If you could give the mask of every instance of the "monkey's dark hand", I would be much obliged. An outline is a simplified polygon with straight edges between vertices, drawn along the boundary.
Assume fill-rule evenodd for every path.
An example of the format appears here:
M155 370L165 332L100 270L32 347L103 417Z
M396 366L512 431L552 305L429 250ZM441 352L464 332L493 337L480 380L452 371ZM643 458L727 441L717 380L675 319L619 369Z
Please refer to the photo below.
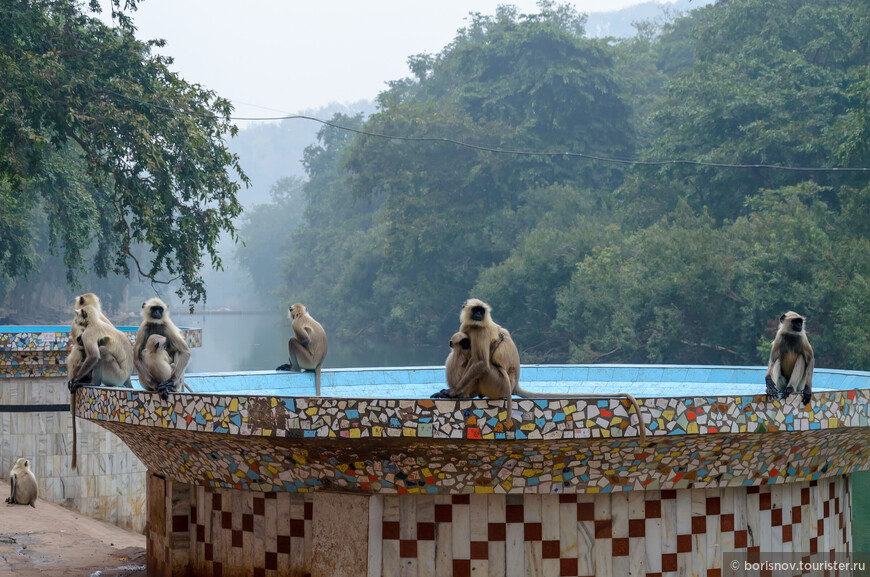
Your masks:
M157 390L162 400L168 400L169 393L176 393L175 380L171 379L161 383L157 385Z
M766 392L769 402L779 397L779 393L775 384L772 379L768 376L765 377L766 387Z
M73 393L86 384L85 382L79 381L75 381L72 380L68 381L68 388L71 394L72 393Z
M811 400L811 391L809 387L805 387L802 392L802 400L804 405L809 405Z
M442 389L442 390L431 395L430 398L452 398L450 395L450 389Z
M293 365L289 363L286 363L281 365L274 370L279 371L296 371L296 370Z

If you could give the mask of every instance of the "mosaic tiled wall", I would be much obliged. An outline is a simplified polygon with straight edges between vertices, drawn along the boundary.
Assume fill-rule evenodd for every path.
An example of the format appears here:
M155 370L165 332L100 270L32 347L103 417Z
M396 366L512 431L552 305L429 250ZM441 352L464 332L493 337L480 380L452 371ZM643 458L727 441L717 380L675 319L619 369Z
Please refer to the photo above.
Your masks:
M366 510L354 517L322 520L318 509L330 494L301 495L195 487L153 477L149 485L149 508L154 510L149 531L149 575L167 575L170 566L196 576L250 574L261 576L324 574L322 556L312 555L315 528L325 521L331 526L349 525L366 544L366 554L356 566L342 568L347 575L428 577L442 575L465 577L476 575L578 576L674 576L680 574L721 576L723 552L849 552L851 548L851 498L847 476L800 483L713 489L641 491L593 495L368 495ZM161 527L153 521L159 516L164 522Z
M43 377L66 376L66 356L70 348L68 328L61 330L34 332L0 332L0 378ZM202 329L181 329L190 347L201 347L202 337ZM121 330L135 344L136 330ZM118 327L122 329L132 329L129 327Z
M39 498L65 505L87 515L136 531L143 531L146 522L145 505L145 468L128 447L116 436L102 427L83 419L78 419L78 469L71 469L72 421L69 406L69 393L63 378L36 378L32 379L12 379L0 383L0 470L5 476L19 457L30 457L39 485Z
M643 399L642 412L650 430L644 447L632 435L627 405L617 399L589 402L560 400L518 401L518 431L496 432L501 401L368 400L249 397L177 394L164 403L154 394L138 391L90 390L79 396L78 414L95 420L122 438L149 468L179 482L250 490L303 492L325 489L386 493L566 493L734 486L816 480L870 467L870 430L867 426L867 390L816 394L812 410L781 402L768 403L764 397Z

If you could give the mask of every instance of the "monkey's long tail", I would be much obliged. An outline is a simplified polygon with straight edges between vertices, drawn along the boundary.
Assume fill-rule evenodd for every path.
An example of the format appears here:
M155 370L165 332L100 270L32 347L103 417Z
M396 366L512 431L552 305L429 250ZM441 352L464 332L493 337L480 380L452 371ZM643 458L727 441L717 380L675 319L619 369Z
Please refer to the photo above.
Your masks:
M76 470L77 462L77 437L76 406L76 396L77 390L73 390L71 394L71 401L70 403L71 407L72 429L72 449L71 468Z
M640 444L645 444L646 436L646 425L638 403L632 395L626 393L604 394L596 394L592 393L586 394L550 394L529 392L517 386L513 394L524 398L539 399L546 399L565 398L578 399L617 398L621 397L626 399L633 407L637 416Z

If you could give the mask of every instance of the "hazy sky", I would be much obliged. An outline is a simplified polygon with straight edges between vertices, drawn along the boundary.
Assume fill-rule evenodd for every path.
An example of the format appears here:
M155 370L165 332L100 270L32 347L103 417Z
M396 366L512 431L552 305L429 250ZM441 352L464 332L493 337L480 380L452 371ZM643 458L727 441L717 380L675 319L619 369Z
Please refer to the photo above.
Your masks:
M492 0L441 0L426 3L403 0L364 2L357 0L246 0L143 0L133 15L140 39L164 38L168 43L161 53L175 57L174 69L185 79L214 90L235 104L235 116L266 116L315 108L334 102L347 103L373 98L386 87L386 82L408 76L407 57L422 52L437 53L455 37L456 30L466 25L469 12L493 14L498 4L510 3L516 5L521 13L537 13L538 9L535 0L502 1ZM579 0L572 3L580 12L610 11L637 4L642 0Z

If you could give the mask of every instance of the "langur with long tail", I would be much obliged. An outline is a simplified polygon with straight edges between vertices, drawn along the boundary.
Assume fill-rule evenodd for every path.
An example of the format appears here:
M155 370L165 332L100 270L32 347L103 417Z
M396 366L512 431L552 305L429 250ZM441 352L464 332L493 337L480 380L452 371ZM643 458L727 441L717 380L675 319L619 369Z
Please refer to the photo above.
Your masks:
M306 307L300 303L294 303L289 308L288 315L292 322L291 327L295 335L288 340L289 362L277 367L276 371L298 371L313 370L315 374L316 395L320 397L321 383L321 368L327 352L328 346L326 333L322 326L308 314Z

